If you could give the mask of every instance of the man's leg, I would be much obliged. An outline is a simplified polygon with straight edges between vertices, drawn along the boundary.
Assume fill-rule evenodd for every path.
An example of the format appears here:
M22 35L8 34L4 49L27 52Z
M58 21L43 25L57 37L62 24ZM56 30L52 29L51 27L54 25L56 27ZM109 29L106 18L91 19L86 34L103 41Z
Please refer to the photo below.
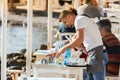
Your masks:
M92 73L93 77L94 80L105 80L104 72L94 72L96 73Z
M87 74L88 74L86 69L84 69L83 72L83 80L87 80Z
M92 73L88 73L86 69L84 69L83 72L83 80L94 80L93 77Z

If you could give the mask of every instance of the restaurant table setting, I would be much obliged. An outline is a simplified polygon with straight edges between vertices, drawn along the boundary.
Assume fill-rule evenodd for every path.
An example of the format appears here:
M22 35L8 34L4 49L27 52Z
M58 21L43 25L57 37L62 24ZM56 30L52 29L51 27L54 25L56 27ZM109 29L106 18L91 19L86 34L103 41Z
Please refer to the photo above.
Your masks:
M38 73L37 73L41 68L42 65L47 65L47 66L51 65L55 65L61 67L62 67L62 69L66 70L66 69L70 70L70 74L69 72L70 76L71 74L75 76L73 77L80 80L83 80L83 69L85 69L88 65L89 67L89 65L85 63L85 59L83 58L79 58L78 56L72 57L75 55L71 54L74 52L70 52L69 48L68 51L66 49L65 54L64 54L59 57L63 57L63 59L62 60L54 58L49 57L51 56L47 57L45 56L50 53L52 51L48 50L39 50L34 53L34 55L39 56L43 56L45 57L43 57L35 62L35 63L32 64L33 70L34 75L33 76L37 77L38 75ZM69 53L69 55L66 54ZM77 54L79 55L78 52Z

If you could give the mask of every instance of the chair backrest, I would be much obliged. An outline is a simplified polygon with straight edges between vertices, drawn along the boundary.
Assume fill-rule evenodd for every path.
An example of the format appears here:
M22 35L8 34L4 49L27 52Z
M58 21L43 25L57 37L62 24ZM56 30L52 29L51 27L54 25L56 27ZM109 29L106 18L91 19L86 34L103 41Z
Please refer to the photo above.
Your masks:
M62 40L62 36L69 36L70 40L72 37L73 35L74 37L75 33L69 33L71 32L65 33L61 33L59 32L58 36L59 34L59 40Z
M63 67L58 65L52 64L33 64L33 76L36 77L64 77L68 78L69 76L70 71L62 68Z

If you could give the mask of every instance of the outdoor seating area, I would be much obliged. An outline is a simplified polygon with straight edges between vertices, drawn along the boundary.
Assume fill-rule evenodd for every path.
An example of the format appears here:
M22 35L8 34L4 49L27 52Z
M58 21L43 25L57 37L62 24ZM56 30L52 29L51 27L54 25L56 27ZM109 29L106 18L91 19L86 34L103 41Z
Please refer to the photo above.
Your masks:
M56 63L57 64L53 63L41 63L42 59L45 59L45 56L42 56L47 54L45 52L44 54L42 53L40 54L39 52L38 55L35 53L36 56L39 56L39 60L38 61L37 59L35 63L32 63L32 72L31 70L32 74L32 76L30 79L28 76L28 80L33 80L31 79L35 80L34 79L40 80L38 79L46 78L47 80L47 76L49 78L58 78L58 80L60 79L61 80L60 78L64 78L62 80L66 79L69 80L69 79L72 80L83 80L82 75L83 77L83 70L87 68L83 65L83 67L81 64L81 68L79 65L79 67L72 65L74 66L68 66L62 65L64 64L60 62L62 62L61 60ZM23 80L21 79L25 80L27 77L25 76L27 75L23 73L25 72L21 72L21 76L18 77L18 72L15 72L15 77L19 78L18 79L19 80ZM117 76L115 77L106 76L105 78L107 78L104 80L119 80L120 74L120 72L118 78ZM119 65L119 69L120 71L120 67ZM16 80L17 80L17 79L13 79Z
M88 79L88 77L93 78L94 69L89 75L87 73L89 68L93 67L102 70L103 63L101 62L96 66L92 64L97 63L97 60L102 60L101 58L105 55L96 55L96 51L98 54L105 49L107 54L107 49L111 49L111 46L117 45L116 49L120 48L119 47L120 37L120 0L114 1L116 0L110 0L109 2L105 2L105 0L96 0L106 15L98 17L98 16L93 18L86 13L79 15L79 11L76 16L72 11L68 10L70 7L78 11L80 6L84 5L82 1L82 5L80 0L15 0L0 0L1 9L0 10L0 30L1 34L0 39L0 51L1 49L0 56L0 68L1 66L0 72L1 72L0 76L1 80L84 80L84 78ZM107 48L104 40L102 39L107 36L102 34L101 30L105 30L97 23L100 21L105 19L109 19L111 25L109 29L111 30L111 34L113 34L115 40L111 41L109 48ZM120 67L120 62L118 56L114 55L107 55L107 58L113 58L107 60L109 61L114 61L109 63L115 63L119 65L119 71L112 69L111 66L118 69L118 66L110 65L110 68L116 72L115 75L107 74L107 69L106 65L104 66L106 70L105 80L120 80ZM71 32L67 31L67 28L62 28L64 32L60 31L60 26L68 27ZM67 16L62 14L62 18L60 14L64 11L62 10L66 10ZM107 43L109 37L105 39ZM87 26L93 26L91 29ZM75 26L75 31L70 28L74 28ZM64 23L61 26L60 23ZM18 44L18 47L14 46ZM106 31L102 33L107 33ZM118 73L117 76L116 76L117 71ZM77 18L79 22L77 22ZM114 53L114 49L112 53ZM108 63L106 60L106 64ZM94 27L97 26L98 28ZM109 44L109 39L108 42Z
M41 59L45 59L45 55L49 54L48 53L44 53L45 51L44 49L42 53L39 53L39 51L36 51L35 54L37 56L39 56L39 60L38 58L35 63L32 64L32 68L33 72L32 70L33 76L34 77L61 77L66 78L64 77L71 78L75 78L75 80L83 80L82 75L83 77L83 70L86 69L87 64L85 67L85 62L82 60L78 62L81 62L79 63L84 65L76 65L77 66L73 65L69 66L63 65L64 64L60 62L63 62L64 59L57 60L53 61L55 63L44 63L40 62L43 60ZM120 71L119 72L119 76L113 77L108 76L104 77L107 78L104 80L119 80L120 75ZM76 52L72 53L75 55L72 56L76 55L74 54ZM120 66L119 65L119 70L120 70ZM72 60L73 62L76 60Z

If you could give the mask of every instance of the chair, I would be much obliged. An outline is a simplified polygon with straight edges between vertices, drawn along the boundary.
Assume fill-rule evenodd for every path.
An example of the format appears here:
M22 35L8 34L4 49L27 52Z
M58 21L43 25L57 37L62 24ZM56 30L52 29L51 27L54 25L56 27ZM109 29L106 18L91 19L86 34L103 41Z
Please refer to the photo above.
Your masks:
M72 37L73 36L76 34L72 32L66 32L62 33L58 31L60 30L56 29L55 32L56 30L56 35L55 33L54 37L60 39L58 40L62 40L62 36L69 36L70 40Z
M57 34L59 35L59 40L62 40L62 36L66 36L66 39L68 35L70 40L71 39L73 35L74 37L75 33L71 33L67 32L69 33L61 33Z
M120 41L120 23L118 22L112 22L112 31L116 36Z
M61 66L54 64L33 64L33 77L64 77L68 78L69 76L69 72L71 72L67 69L63 69L62 66Z

